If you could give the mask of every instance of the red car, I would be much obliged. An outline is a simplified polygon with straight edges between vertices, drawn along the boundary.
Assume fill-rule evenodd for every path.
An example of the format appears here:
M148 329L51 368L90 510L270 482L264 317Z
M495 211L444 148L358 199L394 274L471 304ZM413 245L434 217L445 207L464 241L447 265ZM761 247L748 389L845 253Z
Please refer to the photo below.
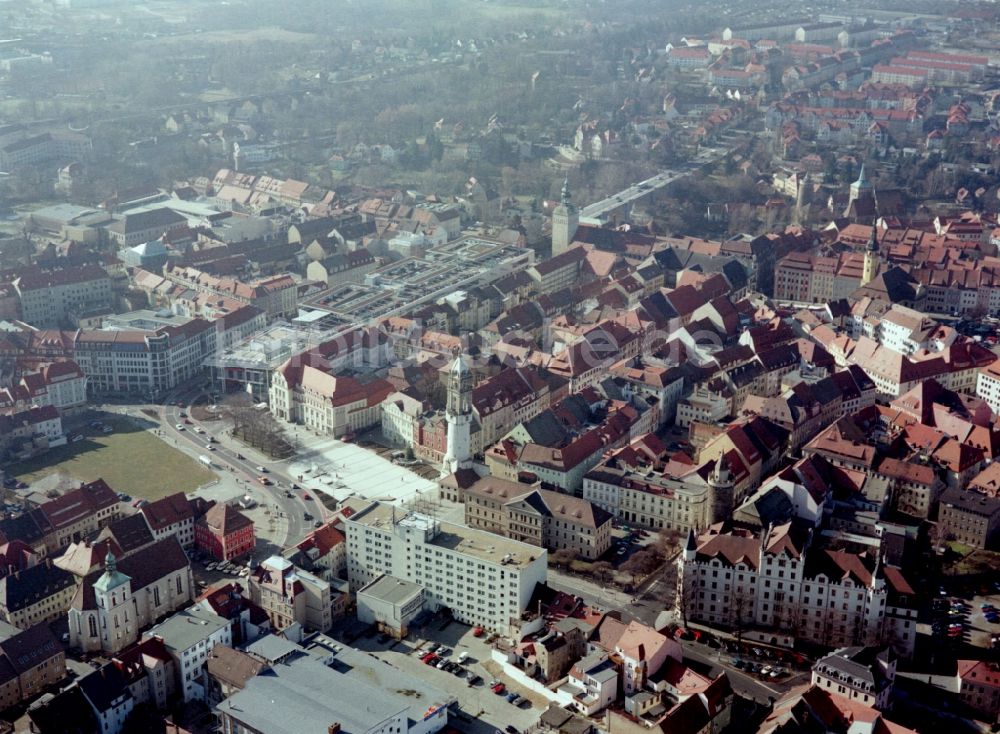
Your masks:
M423 662L428 665L434 665L439 659L437 655L432 653L423 659Z
M495 694L500 695L504 693L505 687L503 683L498 683L492 687L492 690Z
M307 493L303 495L303 499L306 500L312 500L312 496Z
M478 626L474 628L473 633L474 637L478 638L482 637L484 633L484 629L480 626Z

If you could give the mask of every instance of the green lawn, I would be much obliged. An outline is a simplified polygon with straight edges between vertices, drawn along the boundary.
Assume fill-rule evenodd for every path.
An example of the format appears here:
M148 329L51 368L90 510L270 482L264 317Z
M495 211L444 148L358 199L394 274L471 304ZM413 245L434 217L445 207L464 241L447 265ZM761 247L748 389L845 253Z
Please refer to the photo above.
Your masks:
M51 450L42 456L7 466L8 473L28 483L56 472L64 472L81 481L91 481L101 477L115 490L137 497L153 500L178 491L189 492L215 478L214 473L159 438L142 429L127 418L114 418L104 421L114 426L115 432L108 435L92 435L93 431L85 431L86 439Z

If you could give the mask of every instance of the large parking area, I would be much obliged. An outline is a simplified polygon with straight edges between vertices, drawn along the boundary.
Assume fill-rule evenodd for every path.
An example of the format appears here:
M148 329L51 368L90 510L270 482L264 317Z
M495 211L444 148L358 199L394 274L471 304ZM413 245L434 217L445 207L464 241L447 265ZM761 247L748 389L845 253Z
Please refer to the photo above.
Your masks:
M931 617L930 634L938 641L957 648L965 644L983 648L1000 649L1000 593L977 595L966 598L941 594L931 603Z
M405 640L397 641L370 632L349 642L353 647L366 651L403 671L424 679L457 697L458 705L450 716L450 724L460 731L490 734L497 730L502 732L510 725L521 733L535 723L546 704L542 697L524 689L498 673L498 667L491 659L491 648L485 637L477 638L470 627L453 621L442 629L442 620L434 617L430 622L410 634ZM433 645L444 645L447 649L446 655L437 659L456 663L467 652L467 660L459 667L463 672L460 676L421 662L421 653ZM518 706L511 704L504 695L495 694L488 686L493 679L504 683L504 691L520 695L528 700ZM483 679L473 686L468 684L473 675Z

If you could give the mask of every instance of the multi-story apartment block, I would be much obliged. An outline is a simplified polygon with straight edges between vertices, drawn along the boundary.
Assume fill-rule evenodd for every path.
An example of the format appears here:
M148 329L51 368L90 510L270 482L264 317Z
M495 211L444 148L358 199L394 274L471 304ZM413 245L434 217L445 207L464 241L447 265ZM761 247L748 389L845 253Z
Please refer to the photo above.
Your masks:
M20 274L13 282L21 300L21 313L23 320L35 327L44 328L58 327L67 322L71 313L81 313L99 309L108 309L113 305L114 297L111 279L106 271L98 265L81 265L58 270L47 271L34 268Z
M117 495L101 478L71 490L60 496L46 501L35 507L33 512L29 513L38 524L43 533L42 541L46 552L51 555L63 550L73 543L104 528L121 515L121 506Z
M178 327L168 326L153 331L133 330L94 330L78 332L74 341L74 357L86 374L91 391L98 394L119 393L147 395L158 395L175 387L182 382L201 373L203 360L215 351L217 334L215 324L201 319L194 319Z
M428 605L433 609L448 607L456 620L480 626L506 634L525 611L536 585L546 580L547 552L543 549L465 526L448 523L420 513L406 513L389 504L375 503L345 519L348 543L348 577L352 588L361 588L383 573L423 585Z
M40 371L24 374L19 382L11 387L0 389L0 411L18 410L33 407L52 406L60 410L75 408L86 403L86 392L87 378L79 366L71 360L48 363Z
M899 655L910 656L914 648L916 618L904 612L917 601L900 573L879 566L867 555L810 546L812 534L791 524L765 528L761 534L740 530L711 532L696 539L692 532L679 559L679 606L688 619L747 631L744 635L774 644L790 645L795 638L827 646L872 645L891 644Z
M296 622L307 629L325 632L342 610L341 594L331 590L330 583L297 567L288 560L279 556L272 556L260 564L248 578L250 599L266 612L274 628L279 631Z
M527 367L515 367L503 370L475 385L471 399L473 412L479 423L480 445L489 446L519 423L529 420L549 407L549 385L534 369Z
M206 689L205 668L211 653L216 645L232 646L232 628L229 620L201 607L193 607L175 614L150 630L147 636L160 639L174 662L177 680L177 687L184 703L206 700Z
M392 384L383 379L363 381L348 375L337 376L325 368L313 366L308 353L287 361L275 371L269 391L271 405L278 406L277 414L291 422L301 423L313 431L338 437L363 430L379 423L382 417L381 403L394 391Z
M816 662L812 671L811 684L851 700L858 701L864 705L879 710L889 708L893 684L896 673L896 656L891 648L863 647L846 647L837 650Z
M269 318L292 318L297 314L298 298L298 286L295 280L288 275L278 275L252 282L245 282L229 277L220 277L189 267L175 267L165 269L164 276L167 280L199 292L232 299L238 302L254 306L264 311Z
M570 550L583 558L593 560L604 554L611 546L612 516L587 500L493 477L484 477L463 491L466 525L551 550Z
M33 407L0 414L0 452L10 452L16 455L29 456L38 451L42 451L52 446L64 443L62 421L58 411L54 406L49 405L41 407Z
M1000 527L1000 497L987 495L971 489L949 488L940 495L938 519L939 531L943 538L952 539L975 548L990 548L994 545L997 531Z
M27 629L37 624L51 622L65 614L76 589L76 580L73 575L54 565L49 558L42 562L23 570L17 570L0 579L0 619L19 629Z
M156 239L177 230L187 227L188 223L187 217L166 207L161 207L154 209L127 214L108 226L106 230L110 240L122 248L130 248Z
M194 545L195 539L194 526L195 514L190 502L183 492L178 492L152 502L148 502L141 507L140 511L154 538L158 541L171 536L175 536L182 547L188 548Z
M198 548L218 560L228 561L246 556L253 552L255 544L254 522L229 504L220 503L213 506L195 522L195 542Z
M713 476L692 465L670 465L664 456L645 452L634 443L614 452L585 475L583 482L583 498L625 522L656 530L665 529L686 533L690 530L700 531L712 523L724 519L727 500L731 511L732 490L713 485Z
M996 721L1000 707L1000 666L993 662L978 660L959 660L957 666L957 675L959 686L959 694L962 702L991 721Z
M4 637L0 642L0 711L4 711L22 702L33 698L63 679L66 674L65 651L46 624L37 624L27 629Z
M986 401L994 412L1000 414L1000 358L978 370L975 394Z

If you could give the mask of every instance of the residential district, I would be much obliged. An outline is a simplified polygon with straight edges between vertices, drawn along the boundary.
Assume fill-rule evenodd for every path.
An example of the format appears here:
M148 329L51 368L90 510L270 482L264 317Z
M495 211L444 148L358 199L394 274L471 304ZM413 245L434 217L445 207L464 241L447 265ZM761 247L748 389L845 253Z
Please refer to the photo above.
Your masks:
M0 705L4 731L51 733L189 732L339 734L718 732L892 734L997 730L1000 707L1000 227L992 153L1000 142L996 47L973 52L954 38L996 25L995 9L983 15L822 15L727 27L648 51L701 96L667 94L657 115L641 124L695 145L673 168L591 204L574 194L574 159L609 156L624 143L592 117L564 142L561 195L532 212L473 178L458 196L388 186L336 189L268 173L266 149L230 144L231 164L168 187L123 190L101 203L40 202L17 215L25 246L4 248L0 271L0 556ZM767 193L768 231L711 237L650 227L660 195L723 164L748 171L747 145L767 143L775 163L754 185ZM0 128L2 167L55 166L68 177L90 149L83 132L34 136L15 126ZM984 169L984 186L923 198L894 178L906 159Z

